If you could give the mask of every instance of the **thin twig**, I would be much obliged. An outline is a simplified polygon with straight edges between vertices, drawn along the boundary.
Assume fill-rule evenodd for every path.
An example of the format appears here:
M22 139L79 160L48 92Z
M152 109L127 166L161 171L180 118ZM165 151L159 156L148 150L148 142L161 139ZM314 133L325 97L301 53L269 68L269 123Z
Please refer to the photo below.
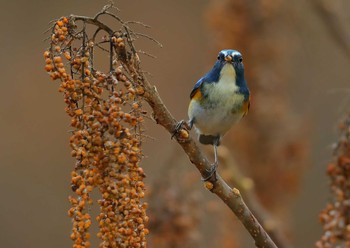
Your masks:
M109 43L110 47L109 45L109 73L112 73L114 71L113 66L113 60L114 52L113 45L112 36L110 36Z
M99 45L101 43L98 43L94 45L96 46L102 50L103 51L109 53L109 50L104 48L105 47L103 47Z
M138 53L142 54L155 59L158 58L156 56L147 52L140 50L138 50Z
M92 41L95 42L96 37L100 30L101 31L102 30L99 26L94 33L92 37Z
M123 23L128 24L134 24L141 25L141 26L146 28L150 28L152 27L148 25L138 21L127 21Z
M89 17L83 16L71 15L70 18L75 20L78 21L82 21L86 23L94 25L98 27L103 30L105 30L108 34L113 35L113 30L103 23L96 19Z
M119 12L119 9L118 8L114 6L113 1L110 1L110 4L104 6L101 11L96 14L93 19L96 19L97 20L99 16L105 14L107 11L108 10L112 8L117 9Z
M125 25L125 24L119 17L112 13L106 11L104 14L108 15L115 19L122 24Z
M148 35L141 33L137 32L133 32L131 33L137 36L135 37L139 36L144 37L156 43L159 47L163 47L163 45L158 41L152 37Z

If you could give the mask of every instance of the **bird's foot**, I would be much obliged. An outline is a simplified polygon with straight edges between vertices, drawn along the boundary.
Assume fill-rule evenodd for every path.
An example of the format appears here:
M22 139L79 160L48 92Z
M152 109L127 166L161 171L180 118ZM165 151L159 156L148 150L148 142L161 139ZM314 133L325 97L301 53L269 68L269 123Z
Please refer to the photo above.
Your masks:
M179 133L183 126L185 122L186 121L182 120L178 122L175 127L173 132L172 133L171 139L172 139Z
M178 140L186 140L188 138L189 134L188 130L192 129L191 128L187 122L183 120L180 120L176 125L173 132L172 133L171 139L172 139L176 136ZM186 130L183 129L185 128Z
M213 181L216 181L217 180L216 176L216 172L218 167L218 161L217 161L213 163L209 169L206 169L207 174L208 173L206 177L202 177L201 180L205 182L211 180L213 177Z

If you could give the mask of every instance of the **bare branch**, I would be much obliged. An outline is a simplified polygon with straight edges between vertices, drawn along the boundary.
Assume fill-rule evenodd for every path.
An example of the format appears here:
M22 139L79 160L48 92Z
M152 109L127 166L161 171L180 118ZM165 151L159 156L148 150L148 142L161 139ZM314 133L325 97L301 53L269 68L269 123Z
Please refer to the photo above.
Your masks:
M113 1L110 1L110 4L104 6L101 11L97 13L94 17L94 19L96 19L97 20L99 16L105 14L108 10L112 8L118 10L118 11L120 10L116 7L114 5Z
M138 50L138 53L143 54L147 56L156 59L154 58L158 58L156 56L147 52L140 50Z
M96 19L89 17L73 15L71 15L70 18L75 20L78 21L84 21L86 23L94 25L98 27L103 30L105 30L108 34L113 35L113 30L106 25Z
M158 41L152 37L148 35L141 33L136 32L133 32L131 33L137 36L135 37L139 36L144 37L156 43L158 46L163 47L163 45Z
M150 28L152 27L148 25L138 21L126 21L125 24L136 24L146 28Z
M108 15L120 22L121 24L125 25L125 24L119 17L112 13L106 11L104 14Z

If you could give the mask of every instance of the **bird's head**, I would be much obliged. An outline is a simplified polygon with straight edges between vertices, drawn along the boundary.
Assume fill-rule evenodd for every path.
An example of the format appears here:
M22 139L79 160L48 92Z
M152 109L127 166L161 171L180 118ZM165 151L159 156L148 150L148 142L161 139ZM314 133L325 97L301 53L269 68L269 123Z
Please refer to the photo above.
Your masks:
M225 77L234 78L235 81L239 80L240 81L244 80L244 70L243 59L241 53L235 50L226 49L228 50L223 50L219 52L216 63L215 63L214 67L220 76L218 77Z
M244 73L244 69L242 56L240 52L233 50L228 49L226 50L222 50L218 55L217 60L214 65L212 69L198 82L200 84L203 80L207 82L217 82L221 79L226 79L230 81L234 81L238 85L245 85Z
M217 64L218 62L221 66L222 67L227 64L231 64L234 68L237 74L243 73L244 69L243 63L243 59L241 53L235 50L222 50L218 55L218 59Z

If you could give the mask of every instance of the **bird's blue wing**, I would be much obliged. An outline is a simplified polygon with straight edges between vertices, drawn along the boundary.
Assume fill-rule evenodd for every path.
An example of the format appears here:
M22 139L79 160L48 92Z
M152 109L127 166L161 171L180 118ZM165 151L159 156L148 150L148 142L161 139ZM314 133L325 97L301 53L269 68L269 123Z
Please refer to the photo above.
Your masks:
M192 99L200 89L202 84L205 82L210 83L218 82L220 76L220 72L222 67L222 64L218 60L214 65L212 69L204 76L200 79L198 81L191 92L190 97Z
M201 78L195 85L190 94L190 98L192 99L194 97L198 90L200 90L200 87L204 80L204 78Z

